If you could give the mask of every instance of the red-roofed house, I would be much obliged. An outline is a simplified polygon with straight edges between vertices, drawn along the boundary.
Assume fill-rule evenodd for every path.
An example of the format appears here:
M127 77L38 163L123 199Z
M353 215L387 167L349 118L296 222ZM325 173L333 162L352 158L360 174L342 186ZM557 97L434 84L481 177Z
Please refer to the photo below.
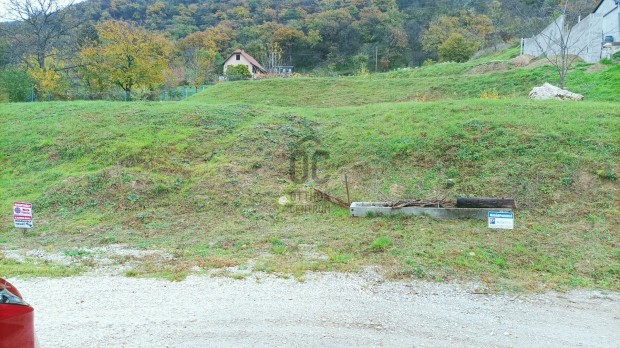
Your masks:
M237 49L225 60L223 69L225 74L228 66L237 65L246 65L254 78L257 74L261 74L266 73L266 71L261 64L257 62L254 58L242 49Z

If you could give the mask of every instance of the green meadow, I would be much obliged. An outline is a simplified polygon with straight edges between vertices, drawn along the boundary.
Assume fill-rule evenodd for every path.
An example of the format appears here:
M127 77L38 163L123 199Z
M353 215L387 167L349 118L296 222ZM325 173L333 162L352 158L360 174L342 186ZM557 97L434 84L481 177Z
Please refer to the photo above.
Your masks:
M437 281L478 281L494 289L511 291L582 288L620 289L620 106L616 101L620 87L620 67L616 64L602 65L593 73L590 65L577 65L569 75L567 88L587 96L584 102L538 101L526 99L530 88L556 78L550 66L510 69L472 74L472 69L495 64L502 56L461 64L442 64L375 75L337 78L300 78L221 83L188 100L177 102L63 102L0 104L0 250L40 250L82 257L89 248L121 244L137 249L166 251L174 257L144 261L125 273L129 276L155 276L178 280L199 269L249 269L302 278L307 271L357 271L369 265L381 265L389 278ZM515 230L489 230L483 220L438 221L425 217L381 217L351 218L347 209L315 201L325 209L314 212L299 211L299 192L315 187L346 200L344 176L348 177L351 201L393 201L401 199L454 199L458 197L514 197L517 203ZM7 276L65 276L87 270L88 263L68 269L29 260L18 262L0 255L0 274ZM36 228L29 232L13 228L11 207L14 200L34 203ZM294 183L291 172L303 177L302 153L316 156L316 173ZM291 156L300 158L291 169Z

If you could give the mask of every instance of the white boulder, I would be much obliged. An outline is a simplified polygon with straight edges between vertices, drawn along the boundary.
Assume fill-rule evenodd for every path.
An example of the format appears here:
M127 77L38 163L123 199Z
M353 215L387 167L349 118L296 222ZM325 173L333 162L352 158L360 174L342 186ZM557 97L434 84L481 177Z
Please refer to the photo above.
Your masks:
M546 99L569 100L575 100L579 101L584 99L583 95L578 94L568 91L552 85L548 83L544 83L543 86L538 87L534 87L530 93L529 92L529 97L532 99L546 100Z

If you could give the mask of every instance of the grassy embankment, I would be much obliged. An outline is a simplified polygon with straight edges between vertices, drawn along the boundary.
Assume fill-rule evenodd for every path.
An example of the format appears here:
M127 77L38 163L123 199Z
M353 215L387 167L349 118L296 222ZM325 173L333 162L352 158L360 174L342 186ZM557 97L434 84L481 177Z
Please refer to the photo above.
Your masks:
M89 247L121 243L137 248L158 249L173 253L174 260L154 259L136 266L128 275L156 275L180 279L195 266L209 268L234 267L302 276L308 270L356 270L370 264L381 264L392 278L411 277L433 280L480 280L500 289L525 289L590 287L620 290L620 191L620 107L606 93L598 93L602 81L618 86L619 66L608 66L594 74L586 73L587 66L578 67L569 81L582 81L572 90L585 93L589 101L579 103L530 101L524 98L530 88L553 76L549 68L521 69L476 75L463 74L472 66L445 64L369 77L334 79L297 79L219 84L189 101L165 103L127 103L87 102L0 105L0 176L2 221L0 231L0 249L39 249L87 258ZM319 162L319 175L328 181L317 186L344 199L343 174L350 176L352 201L469 196L514 196L519 206L515 230L504 232L500 247L498 231L489 231L483 221L436 221L426 218L350 218L346 209L331 207L327 213L303 214L277 204L278 198L304 187L291 183L288 173L289 157L306 135L320 139L320 148L330 154ZM64 269L52 264L21 263L0 258L0 274L11 276L73 273L81 268ZM16 200L35 202L37 229L24 233L11 228L11 203ZM480 95L505 98L498 100L481 99ZM453 188L445 185L447 178L455 181Z

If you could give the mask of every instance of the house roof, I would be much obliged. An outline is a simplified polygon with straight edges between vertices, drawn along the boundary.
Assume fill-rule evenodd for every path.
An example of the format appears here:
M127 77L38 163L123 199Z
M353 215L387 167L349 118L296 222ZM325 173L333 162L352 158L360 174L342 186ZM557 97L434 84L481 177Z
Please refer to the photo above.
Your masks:
M265 72L266 71L264 67L259 63L250 55L248 53L241 49L237 49L224 61L228 61L233 55L240 54L244 57L253 65L263 72Z

